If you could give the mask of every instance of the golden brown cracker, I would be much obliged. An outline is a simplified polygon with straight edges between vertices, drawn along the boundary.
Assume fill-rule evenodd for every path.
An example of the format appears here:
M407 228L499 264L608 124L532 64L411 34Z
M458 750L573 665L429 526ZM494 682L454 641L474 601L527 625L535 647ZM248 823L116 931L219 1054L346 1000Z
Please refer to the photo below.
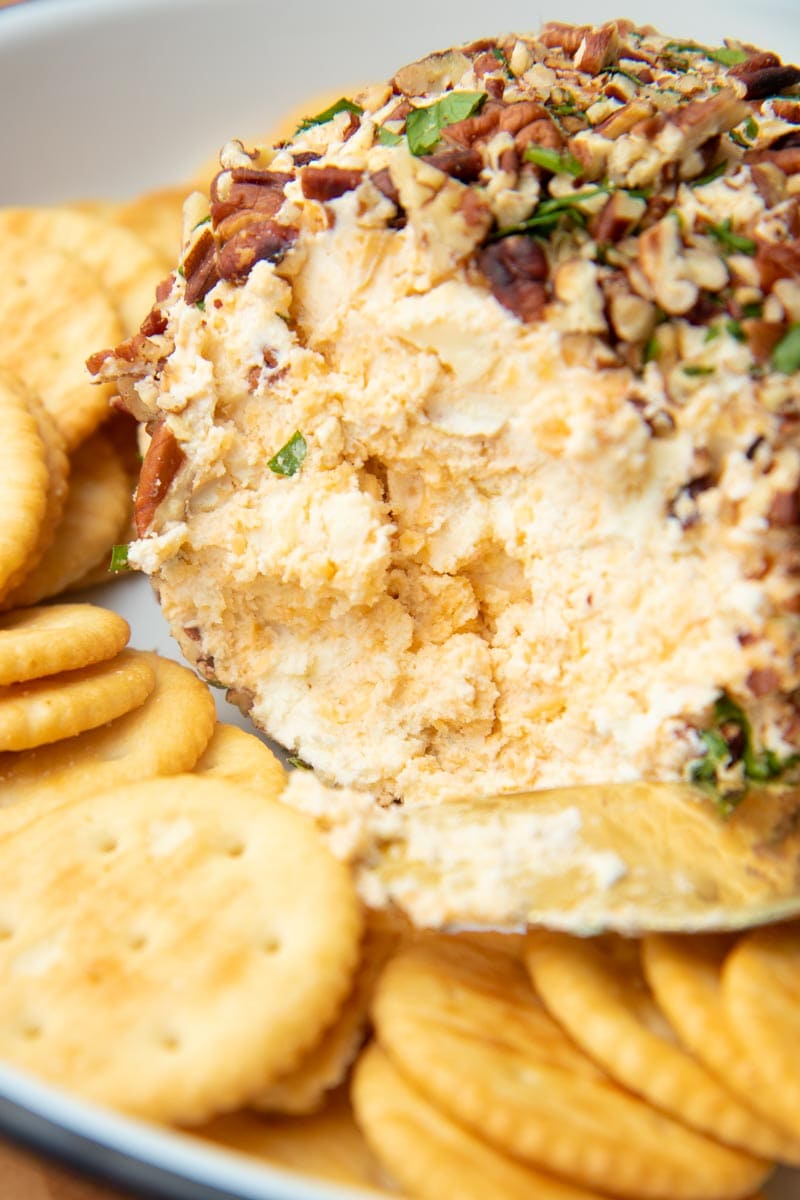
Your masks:
M11 833L49 811L115 785L159 775L171 775L191 770L211 737L216 718L215 703L208 687L190 669L155 654L139 651L139 655L150 665L155 677L155 688L142 706L112 722L66 741L24 752L0 754L0 836Z
M800 1162L800 1142L793 1142L743 1104L678 1043L677 1037L657 1006L643 976L636 947L614 937L583 939L538 931L530 936L525 959L535 987L550 1011L580 1047L606 1070L609 1076L662 1111L716 1139L761 1157Z
M94 273L74 257L28 237L8 235L0 239L0 322L3 332L0 362L13 371L39 396L64 436L68 451L75 448L106 417L112 386L93 383L85 366L85 359L97 349L119 343L123 331L112 302Z
M278 759L258 737L230 724L218 723L206 749L194 767L194 772L240 783L258 790L266 799L277 799L285 786L287 777L286 772Z
M196 1132L200 1137L274 1167L282 1168L343 1186L364 1189L381 1188L386 1181L380 1164L370 1150L354 1119L346 1091L341 1089L321 1111L301 1117L266 1117L243 1111L219 1117Z
M379 925L368 925L360 950L359 963L353 987L332 1024L292 1072L275 1080L262 1092L251 1101L253 1107L262 1112L302 1115L318 1111L323 1105L328 1094L343 1083L367 1034L369 1009L376 984L382 969L398 942L400 935Z
M790 1139L798 1139L793 1124L787 1125L771 1096L765 1093L757 1070L750 1056L742 1054L739 1040L728 1016L722 992L722 975L726 958L736 943L732 936L710 935L686 937L655 934L644 937L641 947L644 973L657 1002L685 1047L745 1104L753 1108L764 1120L774 1124Z
M376 989L373 1017L379 1043L405 1077L453 1119L507 1153L578 1184L638 1200L704 1200L740 1197L754 1191L771 1172L768 1163L714 1142L653 1109L614 1083L576 1048L571 1049L571 1063L557 1044L568 1039L543 1010L520 1038L522 1011L510 1036L508 1030L514 1008L535 1010L538 1003L532 991L526 1004L521 984L516 987L514 1003L502 996L492 1005L482 984L472 988L458 961L466 947L442 948L435 953L429 944L402 949L386 966ZM516 964L506 956L496 956L505 960L504 975Z
M102 555L108 555L116 538L125 526L131 512L132 502L129 477L113 445L102 430L98 430L73 453L66 504L53 541L39 562L14 590L3 598L5 608L34 604L63 592L78 582Z
M361 911L349 875L301 815L228 782L186 774L120 786L51 812L0 841L0 873L5 881L0 907L0 968L5 982L0 997L0 1053L3 1059L92 1099L152 1119L194 1124L245 1102L273 1076L291 1067L330 1019L351 984L361 931Z
M0 593L5 590L36 547L45 518L49 480L45 448L35 416L31 409L29 390L11 373L0 368L0 503Z
M119 206L111 216L112 220L126 227L147 242L150 246L167 265L177 264L182 247L182 216L184 200L192 189L190 185L169 187L146 192Z
M409 1195L425 1200L442 1200L446 1197L470 1200L587 1200L597 1194L537 1171L505 1155L451 1119L408 1082L380 1047L373 1044L362 1054L353 1077L352 1096L356 1118L375 1155Z
M14 591L26 576L30 574L40 562L55 539L56 531L62 519L68 493L68 484L70 469L70 461L66 452L64 439L55 421L41 402L33 393L29 393L28 402L44 446L48 480L45 512L36 543L21 566L7 581L4 590L7 594Z
M170 265L133 231L118 224L100 213L62 206L0 208L0 238L13 237L49 247L73 257L94 273L111 299L120 319L125 335L134 333L153 305L156 288ZM98 343L94 349L99 349L107 343Z
M111 658L124 648L130 635L130 629L124 618L111 610L90 604L56 604L19 610L0 616L0 685L7 685L75 669Z
M722 993L725 1016L729 1020L742 1054L751 1064L760 1084L760 1090L785 1127L793 1130L800 1141L800 993L800 924L792 923L754 930L741 938L726 959L722 971Z
M156 679L145 655L129 649L118 654L112 659L58 674L0 688L0 751L21 751L68 738L107 723L141 705L153 689Z

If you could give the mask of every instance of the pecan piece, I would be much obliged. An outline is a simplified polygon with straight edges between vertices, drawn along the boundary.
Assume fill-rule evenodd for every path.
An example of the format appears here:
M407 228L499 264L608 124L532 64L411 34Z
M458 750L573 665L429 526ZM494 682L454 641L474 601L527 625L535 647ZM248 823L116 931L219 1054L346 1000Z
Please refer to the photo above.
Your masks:
M628 236L642 218L647 208L646 200L632 196L621 190L613 193L606 202L598 214L590 219L589 230L595 240L600 243L617 242Z
M603 69L617 61L620 47L618 28L616 22L610 22L586 33L574 55L575 67L592 75L598 75Z
M302 169L300 173L301 187L306 198L323 202L333 200L354 189L362 182L364 176L362 170L328 166L316 167L310 166Z
M568 56L574 56L580 46L583 39L593 31L593 27L586 25L570 25L558 22L548 22L542 28L539 34L539 40L544 47L551 48L560 47Z
M757 697L762 697L779 689L780 681L778 674L773 668L765 667L751 670L746 679L746 685L751 693Z
M548 149L560 150L564 144L563 136L552 120L548 117L535 120L518 131L514 140L514 145L518 152L522 153L526 146L533 144Z
M210 212L215 229L227 217L241 209L254 210L268 216L274 215L283 203L285 184L293 179L292 174L242 169L224 173L228 178L223 189L218 186L219 175L212 184Z
M479 177L483 167L483 158L477 149L454 148L440 151L432 155L424 156L424 161L460 182L467 183L475 182Z
M161 311L158 307L154 307L141 323L140 328L140 332L146 337L163 334L167 328L168 320L166 314Z
M789 65L759 67L754 70L739 70L736 75L745 85L745 100L761 99L789 88L800 81L800 68Z
M152 432L151 440L142 465L134 505L134 518L138 537L143 536L149 526L158 507L163 500L173 480L185 457L169 427L161 420Z
M800 146L789 146L777 149L769 148L763 150L749 151L744 155L744 162L749 165L761 163L771 163L778 167L785 175L792 175L800 173Z
M222 278L236 282L241 282L246 279L254 265L260 261L278 262L293 244L298 235L298 229L292 226L282 225L269 219L263 222L249 226L233 236L221 249L218 256L218 267Z
M498 126L500 130L515 134L535 120L549 118L548 110L538 101L527 100L515 102L504 106L499 116Z
M193 304L202 299L219 280L216 258L216 243L210 228L206 227L188 251L183 263L183 269L186 283L185 292L185 303Z
M792 492L779 492L774 495L767 516L769 527L789 528L800 525L800 498L797 491Z
M760 242L755 258L755 264L758 270L762 288L765 292L769 292L777 280L784 278L794 278L800 275L800 238L791 241L776 243Z
M487 279L493 296L504 307L513 313L522 323L534 321L541 316L547 301L547 290L544 282L548 274L548 264L543 249L535 240L524 235L513 235L485 247L478 256L478 266Z
M469 149L476 141L488 138L498 127L503 106L496 101L490 101L486 102L478 114L447 126L442 130L442 136L446 141L455 143Z

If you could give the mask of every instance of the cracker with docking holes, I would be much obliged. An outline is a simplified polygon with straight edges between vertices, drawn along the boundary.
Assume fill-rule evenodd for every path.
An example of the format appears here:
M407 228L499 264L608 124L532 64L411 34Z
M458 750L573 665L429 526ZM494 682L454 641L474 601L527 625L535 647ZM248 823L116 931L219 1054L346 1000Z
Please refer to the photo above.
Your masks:
M753 1108L742 1103L681 1045L656 1003L642 975L637 944L615 937L584 939L546 932L533 932L528 939L526 962L536 989L555 1018L582 1049L608 1072L609 1076L662 1111L716 1139L761 1157L800 1164L800 1140L789 1139L775 1126L758 1117Z
M331 856L305 818L232 783L185 774L117 787L53 812L0 841L0 874L2 878L0 965L0 1053L3 1059L95 1101L150 1119L192 1124L245 1103L274 1077L292 1067L335 1014L352 983L362 926L361 910L347 871Z
M372 1011L378 1042L403 1075L449 1116L508 1154L578 1184L637 1200L735 1200L755 1190L772 1172L769 1163L717 1143L657 1111L618 1086L567 1039L522 977L506 988L515 971L524 977L524 969L509 957L443 941L404 949L386 966L377 987Z
M15 376L0 367L0 485L2 492L0 507L0 593L35 550L46 515L48 476L45 448L36 419L29 404L29 391Z
M132 780L190 772L211 738L216 718L215 703L206 684L187 668L153 653L138 651L138 655L151 667L155 678L155 687L143 705L103 726L64 741L28 751L0 754L0 836L11 833L53 809Z
M40 398L58 426L70 451L90 434L106 416L113 388L94 385L86 369L85 359L110 336L114 336L123 330L112 300L93 271L71 255L38 242L35 238L7 235L0 240L0 324L4 330L0 362L17 373Z
M136 233L99 214L62 206L0 208L0 238L14 237L52 248L78 260L95 275L111 299L125 333L135 333L153 303L156 287L168 270L171 260L166 260Z
M80 581L102 556L108 556L131 511L130 479L118 452L102 430L97 430L71 455L71 467L66 503L52 543L39 561L12 592L3 597L2 606L7 608L33 604L57 595Z
M732 1027L743 1057L751 1062L763 1094L775 1108L782 1122L800 1139L800 1061L797 1056L800 1043L800 924L792 923L751 931L742 937L726 960L722 972L722 991L724 1012Z
M142 705L155 687L155 677L146 654L133 650L124 650L111 659L54 675L0 688L0 751L26 750L64 739L108 723Z
M745 1104L755 1109L762 1117L785 1131L787 1138L797 1139L796 1123L786 1121L771 1095L764 1091L759 1073L750 1055L743 1054L738 1036L728 1014L722 991L722 975L727 957L736 943L733 938L720 935L694 936L690 938L650 933L641 942L642 962L645 976L658 1004L685 1047Z
M447 1115L415 1088L378 1045L372 1044L361 1057L355 1071L351 1091L356 1118L375 1155L409 1195L425 1200L456 1197L460 1200L527 1200L534 1195L539 1200L599 1200L597 1194L536 1170L497 1150Z
M97 605L85 604L55 604L19 610L0 616L0 685L4 686L83 667L112 658L124 648L130 636L129 624L121 615Z
M343 1082L365 1039L368 1027L368 1012L380 973L400 940L400 931L378 922L372 923L368 920L353 988L341 1008L334 1022L292 1072L275 1080L250 1103L260 1112L302 1115L320 1110L329 1094Z

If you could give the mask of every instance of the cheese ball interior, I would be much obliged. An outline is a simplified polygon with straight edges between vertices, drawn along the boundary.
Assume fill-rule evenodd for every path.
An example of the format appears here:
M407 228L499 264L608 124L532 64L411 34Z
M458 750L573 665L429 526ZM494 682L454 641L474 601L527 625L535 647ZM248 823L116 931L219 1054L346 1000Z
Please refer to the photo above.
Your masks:
M153 435L136 496L138 533L128 560L150 576L185 657L230 689L257 725L330 782L410 804L468 794L638 779L695 779L725 796L791 771L798 747L798 402L800 398L800 70L748 45L695 46L619 21L598 28L546 25L537 36L507 36L437 53L310 120L278 147L225 146L211 193L187 204L184 257L137 336L90 362Z

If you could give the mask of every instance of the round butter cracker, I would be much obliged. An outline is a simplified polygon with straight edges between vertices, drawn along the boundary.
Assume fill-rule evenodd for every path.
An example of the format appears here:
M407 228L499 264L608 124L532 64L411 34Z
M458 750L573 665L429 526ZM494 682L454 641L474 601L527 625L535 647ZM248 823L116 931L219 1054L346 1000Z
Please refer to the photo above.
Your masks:
M0 616L0 686L7 685L75 669L112 658L124 648L130 636L130 629L124 618L111 610L89 604L56 604L19 610Z
M181 775L114 788L53 812L0 842L0 871L4 880L4 899L0 901L0 966L5 982L0 999L0 1054L3 1059L96 1101L150 1119L191 1124L243 1104L272 1077L291 1067L330 1019L351 985L361 931L361 910L350 878L302 816L227 782Z

